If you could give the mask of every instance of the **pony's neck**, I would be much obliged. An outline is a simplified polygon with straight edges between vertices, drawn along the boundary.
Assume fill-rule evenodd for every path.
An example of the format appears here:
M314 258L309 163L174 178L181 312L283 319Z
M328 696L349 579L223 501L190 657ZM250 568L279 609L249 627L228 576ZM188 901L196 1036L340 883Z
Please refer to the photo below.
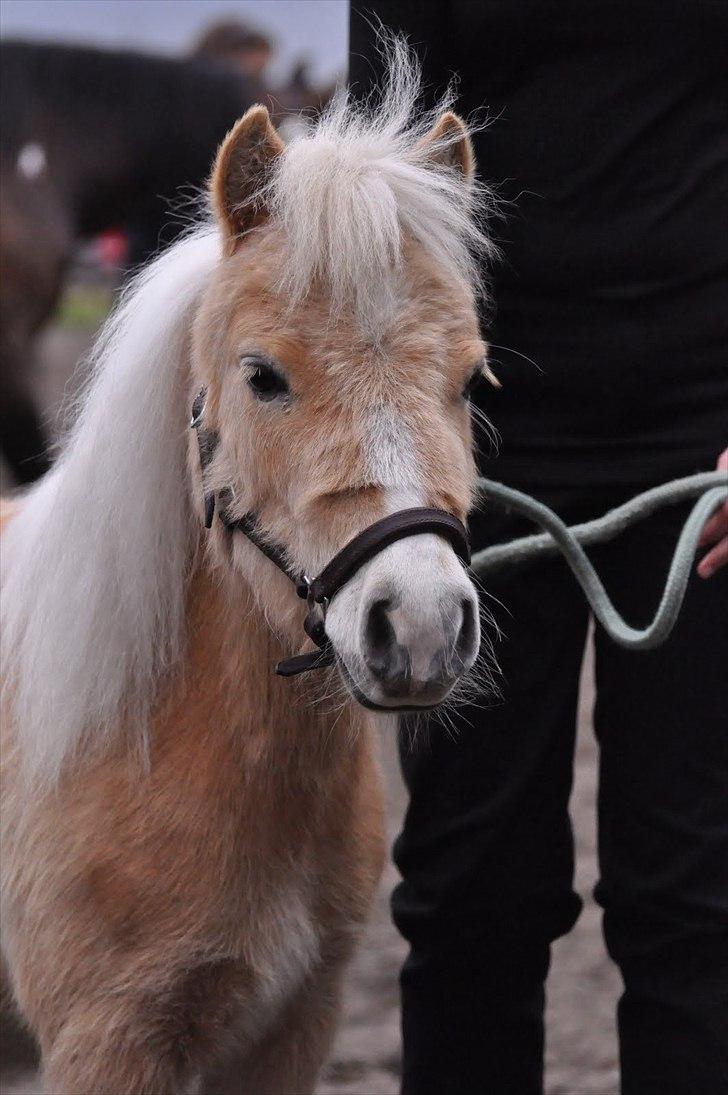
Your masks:
M284 757L291 771L299 759L309 767L314 757L327 764L338 751L348 749L365 726L367 714L349 701L343 706L329 695L325 676L287 680L274 674L274 666L288 651L274 634L245 579L235 574L213 571L203 554L192 576L188 597L188 632L184 659L164 689L152 736L152 751L174 749L189 735L196 740L214 736L214 750L223 749L232 763Z

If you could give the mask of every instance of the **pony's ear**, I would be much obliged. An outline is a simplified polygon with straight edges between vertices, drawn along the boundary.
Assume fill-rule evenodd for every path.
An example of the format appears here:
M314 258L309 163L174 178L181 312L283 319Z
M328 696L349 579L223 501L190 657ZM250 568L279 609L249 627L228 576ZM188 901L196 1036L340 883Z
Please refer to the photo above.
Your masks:
M426 159L433 164L453 169L461 174L466 184L472 182L474 175L474 156L471 142L466 126L460 117L450 110L442 114L434 126L418 143L418 148L425 153Z
M233 249L240 236L263 221L266 215L265 202L262 192L269 179L274 162L284 149L284 144L271 122L267 109L261 105L255 105L239 120L225 138L218 152L211 177L211 194L214 211L226 237L229 248Z

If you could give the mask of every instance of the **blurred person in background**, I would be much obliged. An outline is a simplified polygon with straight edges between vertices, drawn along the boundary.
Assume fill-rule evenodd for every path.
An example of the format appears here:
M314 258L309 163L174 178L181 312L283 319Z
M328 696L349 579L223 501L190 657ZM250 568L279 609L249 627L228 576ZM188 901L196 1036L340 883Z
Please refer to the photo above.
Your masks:
M272 40L265 34L249 27L245 23L235 20L227 20L213 23L201 35L192 51L192 56L201 59L211 60L238 70L264 87L266 79L266 71L274 53Z
M462 113L487 108L493 124L475 134L476 161L503 201L502 258L492 275L495 314L485 317L492 365L503 387L474 394L503 437L499 455L479 453L483 473L538 496L571 524L595 517L647 487L714 466L728 434L728 129L727 4L705 0L559 0L391 0L351 6L350 79L354 94L365 95L381 75L374 21L407 34L423 61L427 93L435 97L457 73ZM487 581L487 593L504 637L498 647L504 701L460 706L448 730L435 722L415 735L403 728L400 753L411 800L394 855L403 879L393 895L394 920L411 947L401 975L405 1095L538 1095L543 1085L544 989L552 942L574 926L582 904L573 887L574 851L569 811L579 679L589 620L588 606L564 562L555 559ZM599 801L600 902L607 946L625 981L617 1014L624 1095L711 1095L728 1090L728 693L728 510L705 526L706 553L691 581L677 627L663 648L642 654L625 651L596 631L596 730L601 750ZM655 611L686 508L665 509L591 554L619 608L635 626L645 626ZM485 506L470 522L474 549L530 531L529 526Z
M304 57L297 60L283 84L272 86L269 79L268 67L274 53L273 41L261 32L250 28L244 23L233 19L212 24L202 35L193 49L192 56L202 60L207 60L241 71L250 80L258 98L268 107L276 124L280 128L285 139L291 139L305 124L304 119L320 112L327 104L334 92L335 84L318 86L311 81L308 62Z

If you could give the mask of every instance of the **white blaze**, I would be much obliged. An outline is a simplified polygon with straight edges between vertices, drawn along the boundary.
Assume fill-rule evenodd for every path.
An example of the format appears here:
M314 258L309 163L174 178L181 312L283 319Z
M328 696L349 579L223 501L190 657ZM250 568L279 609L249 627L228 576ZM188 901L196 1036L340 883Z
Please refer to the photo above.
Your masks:
M417 454L410 428L393 407L382 404L372 411L369 418L364 444L366 464L366 472L369 482L383 488L385 509L387 513L423 504L421 478L418 466Z

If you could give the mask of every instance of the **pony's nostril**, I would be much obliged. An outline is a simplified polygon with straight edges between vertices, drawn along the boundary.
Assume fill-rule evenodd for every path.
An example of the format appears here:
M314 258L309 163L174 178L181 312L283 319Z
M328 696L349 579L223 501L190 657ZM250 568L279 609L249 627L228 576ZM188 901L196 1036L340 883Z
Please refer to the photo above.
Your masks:
M383 695L401 700L411 696L419 704L438 699L473 662L478 642L478 624L475 597L462 596L464 591L458 590L454 597L445 598L444 603L433 603L429 614L426 605L417 605L419 612L406 612L391 597L373 600L366 609L361 636L361 651L365 665L378 684Z
M406 688L411 672L409 654L397 641L396 634L389 617L391 602L386 599L380 599L371 605L368 612L365 628L365 660L370 671L376 676L387 693L399 691Z
M474 603L471 598L464 598L461 603L462 619L455 646L455 652L464 663L471 657L476 641L476 615Z
M388 615L390 603L387 599L380 599L371 605L368 613L365 631L368 659L375 661L386 658L396 640L395 633Z

